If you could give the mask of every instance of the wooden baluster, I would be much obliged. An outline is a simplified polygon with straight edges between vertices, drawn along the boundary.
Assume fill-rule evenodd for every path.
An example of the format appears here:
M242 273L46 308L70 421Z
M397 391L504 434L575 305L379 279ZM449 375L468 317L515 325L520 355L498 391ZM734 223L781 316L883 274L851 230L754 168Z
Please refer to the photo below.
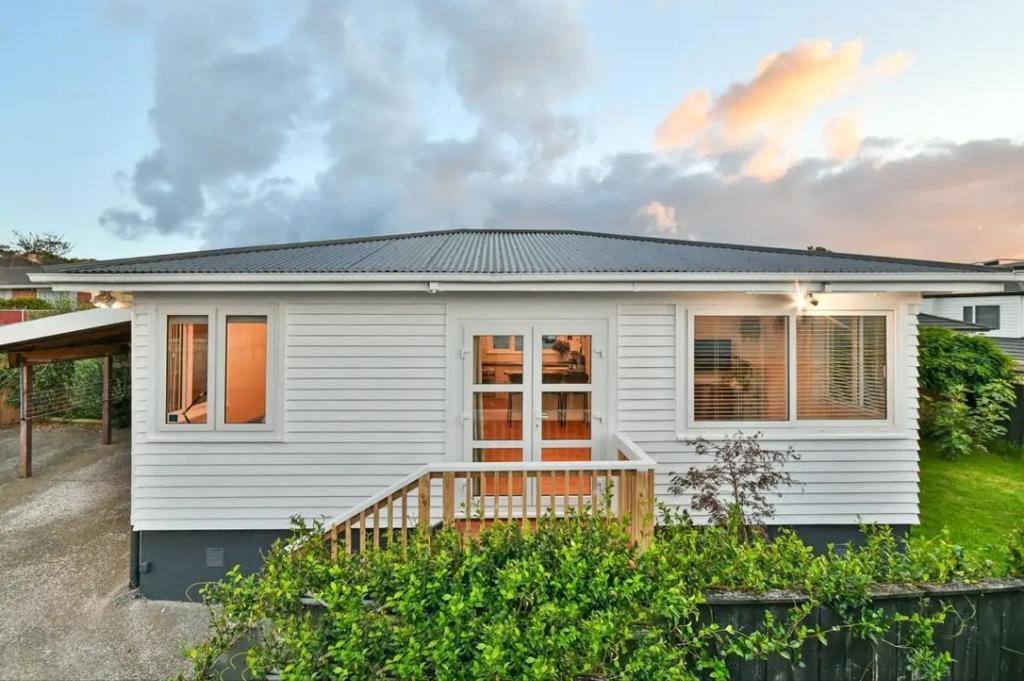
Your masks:
M492 497L493 519L495 521L499 520L499 513L500 503L499 499L500 475L498 471L493 471L492 474L493 479L492 482Z
M425 474L418 480L418 525L421 532L429 537L429 531L431 520L431 482L429 474Z
M380 502L374 506L373 520L374 524L373 531L373 549L378 549L380 546Z
M528 497L529 477L529 473L525 471L521 471L521 481L522 485L521 490L521 505L522 525L524 531L528 528L529 517Z
M624 514L626 501L625 498L624 479L622 470L617 470L615 473L616 482L615 487L618 491L617 502L617 517L621 519Z
M576 476L577 493L576 506L577 514L582 516L584 509L584 496L583 492L585 479L587 478L587 472L582 472Z
M394 535L394 495L388 496L387 505L387 546L390 547L392 543Z
M464 489L465 504L464 519L462 529L463 540L466 541L470 536L470 530L472 519L472 498L473 476L473 472L467 472L465 478L465 491Z
M611 495L615 492L611 487L611 473L608 471L604 471L604 491L601 495L601 505L604 506L604 501L606 497L608 501L608 508L602 508L601 511L606 512L609 516L611 513ZM604 520L608 520L606 516Z
M570 470L564 470L563 481L564 486L563 491L563 517L568 517L569 505Z
M514 471L509 470L507 474L506 489L507 522L511 523L514 519L513 506L513 481Z
M549 488L549 511L552 517L554 517L556 508L556 484L555 472L550 473L551 478Z
M442 515L444 527L449 528L453 526L455 513L455 480L454 473L450 472L444 472L442 480Z
M336 560L338 553L338 528L336 524L332 524L330 533L331 555L331 560Z
M409 489L407 485L401 492L400 509L401 520L400 521L401 526L400 530L401 532L400 541L403 549L407 546L408 522L408 495Z
M353 549L352 545L351 528L351 518L345 522L343 527L344 531L344 537L346 552L347 554L351 554Z
M359 514L358 521L359 550L361 553L366 551L366 511L364 510Z
M653 528L653 514L649 509L651 500L650 493L651 481L653 477L653 471L643 471L638 474L639 478L637 486L636 502L635 506L636 524L638 536L638 545L640 549L646 549L649 545Z
M535 514L534 520L538 525L542 514L542 490L541 486L542 482L542 473L538 471L531 474L535 481L535 488L536 488L534 496Z

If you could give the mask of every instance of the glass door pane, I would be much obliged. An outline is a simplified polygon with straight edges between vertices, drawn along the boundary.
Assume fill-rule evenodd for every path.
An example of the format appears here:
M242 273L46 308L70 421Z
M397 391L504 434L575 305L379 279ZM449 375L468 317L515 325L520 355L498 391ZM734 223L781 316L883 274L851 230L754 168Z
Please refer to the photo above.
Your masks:
M595 437L592 408L595 379L593 360L595 355L594 336L590 333L563 333L566 329L537 329L535 341L537 381L533 387L538 423L535 428L534 449L536 460L554 462L589 461L593 458ZM568 497L589 496L593 493L589 476L571 473L542 477L535 491L542 498L551 497L556 509Z
M528 390L531 352L526 341L530 336L521 332L507 333L516 327L508 323L502 330L506 333L491 333L491 329L482 329L483 333L474 333L468 339L471 349L471 364L466 364L468 385L467 408L469 420L467 435L473 462L494 463L518 462L528 458L530 440L532 436L532 421L527 421L531 413L528 406L532 395ZM517 507L521 505L523 490L522 477L503 475L483 475L474 479L467 491L462 482L459 489L469 493L473 500L471 508L466 511L471 515L483 511L486 518L497 508L507 508L510 503Z

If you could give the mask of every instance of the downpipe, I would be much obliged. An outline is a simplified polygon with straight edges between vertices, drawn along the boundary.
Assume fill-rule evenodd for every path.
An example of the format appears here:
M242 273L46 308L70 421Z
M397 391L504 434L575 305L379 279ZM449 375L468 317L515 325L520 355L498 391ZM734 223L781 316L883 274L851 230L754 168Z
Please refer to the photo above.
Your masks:
M140 579L140 531L132 530L130 536L130 554L129 589L135 589L139 587Z

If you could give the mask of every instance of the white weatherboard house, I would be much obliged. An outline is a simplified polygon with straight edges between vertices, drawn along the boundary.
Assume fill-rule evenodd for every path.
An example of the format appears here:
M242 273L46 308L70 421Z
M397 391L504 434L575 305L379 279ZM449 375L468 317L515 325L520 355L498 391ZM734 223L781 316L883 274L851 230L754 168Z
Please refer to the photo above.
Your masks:
M667 504L685 506L689 499L668 494L668 475L699 462L685 441L761 431L769 447L793 446L802 458L789 469L803 485L780 494L775 524L794 526L815 542L850 539L860 521L888 523L903 529L918 522L918 482L916 316L924 293L998 292L1014 276L1001 268L567 231L457 230L190 253L64 266L32 277L59 290L107 291L130 304L132 325L132 527L140 541L141 588L151 596L181 598L189 584L218 577L229 565L258 566L260 551L288 529L291 515L333 518L335 530L386 533L391 528L462 518L466 504L489 517L516 519L582 504L611 485L627 509L651 492Z
M946 293L926 295L922 307L922 311L950 320L977 325L977 329L972 332L988 336L1005 352L1015 360L1017 371L1024 374L1024 261L1018 260L1001 261L997 260L985 264L998 264L1015 271L1019 279L1015 282L1007 283L1003 289L993 292Z

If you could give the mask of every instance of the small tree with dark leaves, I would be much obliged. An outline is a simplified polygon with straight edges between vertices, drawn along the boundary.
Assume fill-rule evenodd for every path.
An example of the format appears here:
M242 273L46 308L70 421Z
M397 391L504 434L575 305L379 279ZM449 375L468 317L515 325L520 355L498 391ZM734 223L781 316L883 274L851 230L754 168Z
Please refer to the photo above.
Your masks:
M671 473L670 493L677 495L693 494L689 507L696 513L707 514L713 522L725 526L735 522L743 540L749 540L752 528L763 526L766 520L774 517L774 507L767 495L782 488L802 485L783 469L787 462L799 460L800 456L790 447L784 450L774 450L761 447L761 432L748 436L739 431L733 436L720 441L711 442L701 437L685 443L694 448L698 456L714 458L712 464L701 467L691 467L685 474Z

